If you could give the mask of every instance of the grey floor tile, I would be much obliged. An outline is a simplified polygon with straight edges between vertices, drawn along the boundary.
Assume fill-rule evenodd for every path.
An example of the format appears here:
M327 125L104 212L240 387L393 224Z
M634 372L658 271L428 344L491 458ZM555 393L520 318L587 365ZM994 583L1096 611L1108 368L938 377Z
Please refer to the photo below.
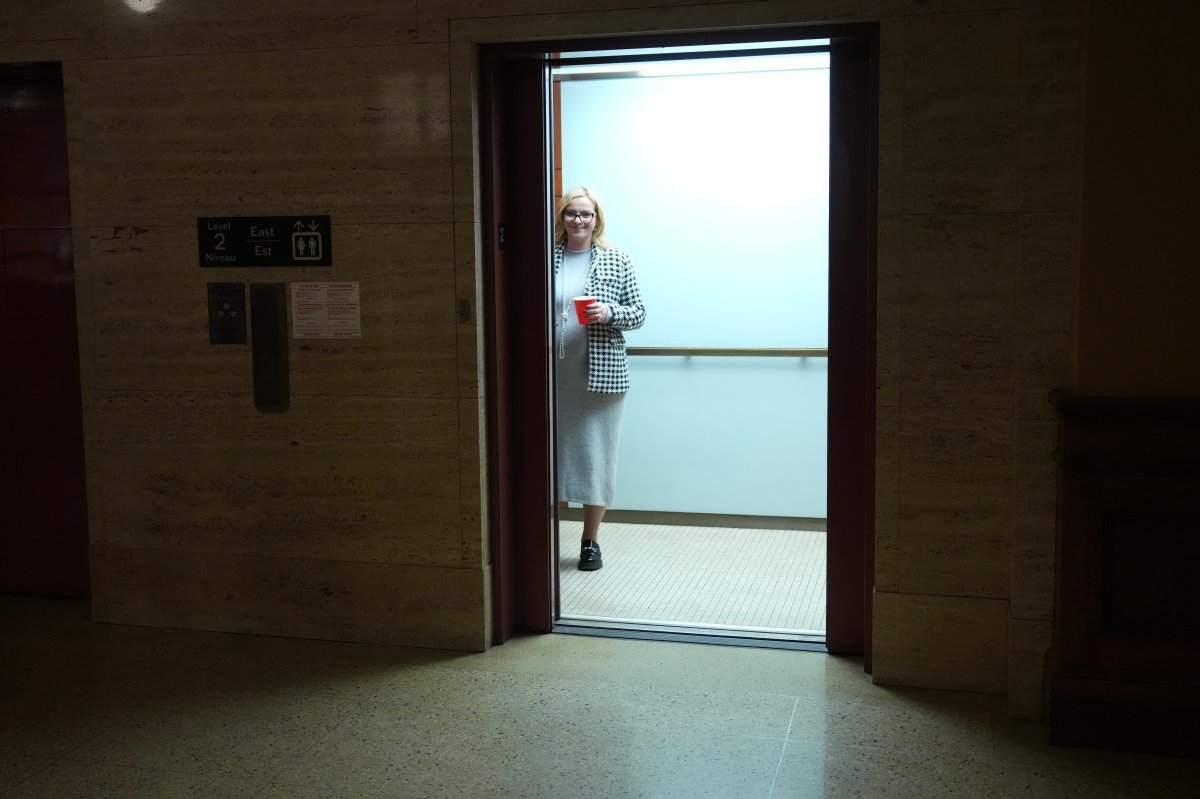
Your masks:
M6 746L0 746L0 796L5 796L5 791L18 785L37 773L47 770L53 764L55 757L48 755L34 755L18 749Z
M990 712L985 705L968 696L945 691L879 691L871 698L832 695L803 697L799 699L790 734L792 740L809 743L825 743L838 747L853 746L916 753L935 751L947 756L975 760L993 760L993 748Z
M29 755L62 755L80 746L97 733L121 722L135 713L138 702L133 692L120 683L106 685L100 682L66 682L52 674L9 672L0 691L0 747Z
M398 713L419 714L427 712L468 715L481 712L537 724L579 725L585 727L617 721L655 727L675 727L699 733L785 738L795 705L795 697L747 692L733 693L647 686L473 670L444 670L398 673L371 696L371 704L396 707Z
M6 799L253 799L263 788L264 784L183 774L175 774L152 769L140 769L93 763L72 763L60 765L37 775L2 795Z
M372 644L315 639L246 635L238 646L239 650L249 653L265 653L273 656L306 658L311 657L325 657L402 665L435 664L449 664L458 659L473 657L475 653L396 645Z
M1200 781L1193 779L1170 779L1137 774L1117 773L1110 769L1100 770L1076 767L1030 766L1029 770L1032 788L1031 799L1194 799L1200 795Z
M695 688L718 691L745 691L789 695L831 690L854 693L875 691L869 675L864 673L861 659L832 657L818 652L792 651L715 646L565 635L520 636L488 651L456 663L460 667L525 674L538 674L586 681L619 682L662 687Z
M883 750L864 747L789 741L772 794L772 799L975 799L1031 799L1027 770L1020 765L919 753L911 750ZM929 746L927 752L937 751L937 747Z
M500 797L777 799L835 797L970 797L974 799L1171 799L1200 796L1200 762L1048 746L1039 723L1007 720L1003 697L874 686L859 660L807 653L552 635L523 637L480 654L93 625L80 604L0 599L0 797L99 797L244 797L270 799L388 799Z
M311 747L345 718L349 709L341 703L322 699L247 692L235 695L203 696L163 704L155 715L144 716L110 728L88 740L74 758L128 767L153 768L195 775L266 781Z
M614 724L601 730L578 727L525 726L500 717L460 719L440 716L386 729L341 727L276 780L282 786L296 786L316 796L471 797L662 797L767 797L784 742L761 738L693 736L673 730Z
M1009 719L994 713L993 724L995 755L998 760L1023 763L1046 769L1048 774L1071 775L1106 775L1116 778L1124 776L1141 776L1187 783L1200 786L1200 759L1161 757L1127 752L1109 751L1067 746L1049 745L1045 728L1041 722ZM1200 796L1200 787L1196 788L1195 796Z
M25 632L5 637L5 647L0 648L0 668L34 670L43 673L52 673L71 680L88 679L109 679L120 676L153 654L153 648L143 644L85 637L37 634Z
M297 696L340 698L350 702L370 698L379 683L385 684L408 667L404 664L293 654L275 654L267 652L240 651L213 665L208 673L227 691L247 692Z

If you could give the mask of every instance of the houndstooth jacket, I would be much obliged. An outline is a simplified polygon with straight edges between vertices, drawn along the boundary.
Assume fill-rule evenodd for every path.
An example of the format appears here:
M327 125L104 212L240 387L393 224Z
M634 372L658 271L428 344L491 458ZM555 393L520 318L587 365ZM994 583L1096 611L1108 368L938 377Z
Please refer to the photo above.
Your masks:
M611 317L607 322L588 325L588 391L599 393L622 393L628 390L630 385L625 339L622 331L638 329L644 322L646 313L629 254L617 248L605 249L593 244L591 251L591 262L584 289L585 294L593 295L610 308ZM558 243L554 250L554 270L556 276L562 268L565 247Z

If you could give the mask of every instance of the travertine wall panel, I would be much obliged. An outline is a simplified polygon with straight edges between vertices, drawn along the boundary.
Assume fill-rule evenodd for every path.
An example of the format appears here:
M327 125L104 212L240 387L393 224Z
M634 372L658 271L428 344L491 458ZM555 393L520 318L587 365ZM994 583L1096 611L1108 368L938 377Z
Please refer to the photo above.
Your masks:
M61 61L102 56L104 48L103 0L6 0L0 12L0 63L12 63L42 61Z
M1020 10L1005 10L985 13L935 14L908 17L904 34L904 92L905 114L903 168L904 179L903 200L905 213L1008 211L1016 209L1019 188L1019 158Z
M459 224L455 225L455 295L457 346L457 381L458 395L464 397L478 397L486 394L486 342L484 322L486 318L484 304L482 237L481 224Z
M903 260L904 222L901 216L881 216L878 220L877 238L876 291L876 314L877 336L875 357L876 389L875 401L878 408L890 407L898 408L901 403L902 351L903 307Z
M1009 214L943 214L939 215L905 215L903 234L901 364L901 400L904 407L956 407L1011 408L1015 382L1015 304L1019 259L1016 216Z
M1021 84L1021 209L1025 211L1078 211L1081 199L1082 120L1084 89L1085 0L1041 0L1024 4L1022 11Z
M570 5L557 0L440 0L436 2L420 2L420 41L464 40L469 41L521 41L544 35L563 36L607 35L626 32L669 31L702 29L712 14L726 15L739 9L724 9L689 0L655 0L649 9L641 9L626 0L598 0L583 7ZM825 0L819 3L810 3L804 17L806 21L832 18L834 7L847 4ZM752 7L745 10L761 19L778 16L782 2L731 4ZM655 15L658 24L647 23L647 14ZM664 19L676 20L673 27L663 24ZM722 21L716 24L733 25L738 23Z
M881 406L876 409L875 454L876 479L875 484L875 591L900 592L900 565L903 549L900 534L900 420L901 412L898 407Z
M125 444L172 446L226 445L233 447L326 445L343 444L363 440L382 447L404 447L415 458L428 458L446 454L458 441L456 400L449 399L422 399L343 397L333 404L320 397L298 397L286 413L264 413L254 410L251 393L159 392L138 390L121 392L95 391L84 410L88 414L96 414L97 427L85 433L89 444L116 447Z
M456 377L460 356L456 330L453 225L341 225L333 239L340 263L353 269L353 278L360 283L363 338L339 341L312 339L292 341L292 391L298 394L360 394L447 398L456 396ZM348 279L336 271L326 276L314 270L305 270L290 280L317 280ZM276 280L288 280L287 271L276 273Z
M1057 442L1057 421L1021 418L1017 420L1015 429L1014 512L1012 563L1011 609L1014 619L1051 620L1053 614L1057 487L1056 466L1052 454Z
M104 0L108 57L280 50L305 50L410 43L416 39L417 0L307 0L299 5L292 0L165 0L157 3L153 0ZM138 11L137 7L153 6L149 12Z
M903 17L882 18L879 25L878 163L877 207L880 219L895 217L904 210L903 205L906 100L905 96L904 41L906 22ZM885 248L881 242L878 255L883 258L892 248ZM898 242L894 252L899 253Z
M453 236L450 225L338 225L334 219L334 268L199 268L195 225L163 227L126 226L88 229L87 249L76 253L76 270L89 278L79 289L88 324L92 374L95 388L212 391L250 391L249 345L209 345L206 282L277 282L354 280L360 283L363 337L351 340L292 340L290 344L291 387L293 394L359 394L440 397L455 397L457 362L454 316L454 274L447 264L452 260Z
M86 265L90 263L91 231L82 227L73 227L72 232L72 256L75 268L76 314L76 326L79 338L79 350L81 386L85 388L95 385L94 367L95 357L95 337L93 332L95 328L91 303L86 299L91 296L92 270Z
M450 97L451 103L454 212L454 222L459 223L477 222L482 219L481 204L479 132L479 89L478 48L474 43L454 42L449 45L450 71Z
M490 540L486 534L488 506L488 473L486 439L487 423L487 398L463 398L459 402L459 433L460 439L459 462L460 475L459 479L461 523L461 562L466 567L481 567L490 563Z
M89 457L106 489L98 504L105 521L93 525L92 542L114 546L270 556L448 566L461 565L460 509L458 505L459 463L453 448L460 432L455 400L411 400L344 397L330 408L323 399L297 398L287 414L257 414L250 395L142 392L95 392L86 409Z
M461 538L457 510L457 463L407 463L394 450L372 451L361 448L346 451L308 447L289 457L287 470L279 474L274 464L280 457L269 451L237 454L223 451L176 449L166 456L139 448L99 453L108 487L103 508L107 527L94 540L107 545L153 549L456 567L460 565Z
M902 408L900 412L899 455L900 489L898 534L899 590L906 593L974 597L1007 598L1009 587L1009 552L1012 524L1012 412L996 409Z
M1009 654L1007 696L1009 715L1015 718L1040 719L1043 715L1043 677L1046 667L1046 655L1051 646L1053 633L1053 622L1010 618L1008 644Z
M77 277L78 321L86 388L93 390L129 387L149 387L204 391L243 391L249 389L248 348L244 346L209 346L205 279L217 279L197 269L195 224L184 228L148 228L132 226L101 228L76 227L74 257Z
M339 561L131 549L93 545L91 566L95 583L92 599L93 617L100 621L272 635L285 631L290 636L470 650L485 649L490 635L482 620L490 605L490 587L487 571Z
M449 36L452 41L492 42L521 41L549 37L581 37L661 32L672 33L731 28L877 21L902 14L917 0L823 0L799 4L789 0L763 0L756 2L713 3L677 3L649 2L642 8L622 1L619 8L608 10L602 5L582 9L558 2L556 13L547 2L540 2L523 13L515 7L509 16L449 16ZM439 40L444 37L440 17L428 28L422 23L422 40Z
M447 45L412 46L85 61L66 70L74 216L77 224L92 226L175 225L203 216L326 213L335 223L453 222Z
M1008 610L1006 601L974 598L927 596L876 591L874 598L875 619L873 680L877 683L1001 693L1005 692L1007 685L1007 640Z
M1076 272L1080 255L1080 217L1078 211L1059 213L1023 213L1020 217L1020 260L1016 322L1017 391L1016 404L1018 416L1029 419L1052 420L1057 417L1049 397L1051 392L1069 385L1072 371L1073 305ZM1047 442L1046 455L1054 447L1052 439Z
M905 600L876 603L875 658L886 657L878 643L928 628L922 594L932 603L994 599L1014 620L1046 620L1051 612L1054 559L1053 411L1046 396L1069 381L1074 273L1077 267L1080 166L1079 114L1083 82L1084 3L1073 0L1022 3L952 2L913 4L898 40L903 91L903 147L880 171L880 209L897 204L885 181L900 174L901 260L898 294L890 290L887 222L880 223L879 406L892 397L887 359L899 348L899 454L894 478L886 473L893 461L877 460L877 502L890 498L878 486L898 485L899 517L893 541L888 538L888 505L877 509L877 588L904 592ZM1004 663L1013 714L1036 715L1048 638L1025 634ZM911 679L899 673L923 670L906 652L883 670L883 681ZM880 157L889 159L889 101L880 97ZM890 53L884 48L880 64L887 71ZM883 73L881 91L896 78Z

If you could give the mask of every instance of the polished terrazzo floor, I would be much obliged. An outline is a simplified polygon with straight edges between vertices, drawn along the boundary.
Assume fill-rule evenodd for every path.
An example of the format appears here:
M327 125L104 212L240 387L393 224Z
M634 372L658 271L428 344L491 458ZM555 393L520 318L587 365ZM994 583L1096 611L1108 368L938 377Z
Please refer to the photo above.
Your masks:
M544 797L782 799L794 797L1167 798L1200 796L1200 762L1051 747L1043 743L1038 724L1008 720L999 697L874 686L857 661L815 653L556 635L525 637L477 654L91 624L87 602L0 597L0 795L3 799L133 797L153 799L249 797L258 799Z

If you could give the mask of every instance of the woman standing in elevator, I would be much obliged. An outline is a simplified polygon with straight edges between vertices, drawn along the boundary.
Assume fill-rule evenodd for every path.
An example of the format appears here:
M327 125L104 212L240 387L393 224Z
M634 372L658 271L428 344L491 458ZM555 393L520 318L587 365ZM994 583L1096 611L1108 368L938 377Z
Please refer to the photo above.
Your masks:
M623 331L638 329L645 321L645 310L630 256L610 243L604 233L605 216L601 200L591 189L581 186L566 190L556 208L554 253L555 329L557 348L557 476L560 501L582 504L584 521L579 570L594 571L603 565L598 539L600 522L613 499L617 452L625 393L629 388L629 372ZM577 313L574 300L582 298Z

